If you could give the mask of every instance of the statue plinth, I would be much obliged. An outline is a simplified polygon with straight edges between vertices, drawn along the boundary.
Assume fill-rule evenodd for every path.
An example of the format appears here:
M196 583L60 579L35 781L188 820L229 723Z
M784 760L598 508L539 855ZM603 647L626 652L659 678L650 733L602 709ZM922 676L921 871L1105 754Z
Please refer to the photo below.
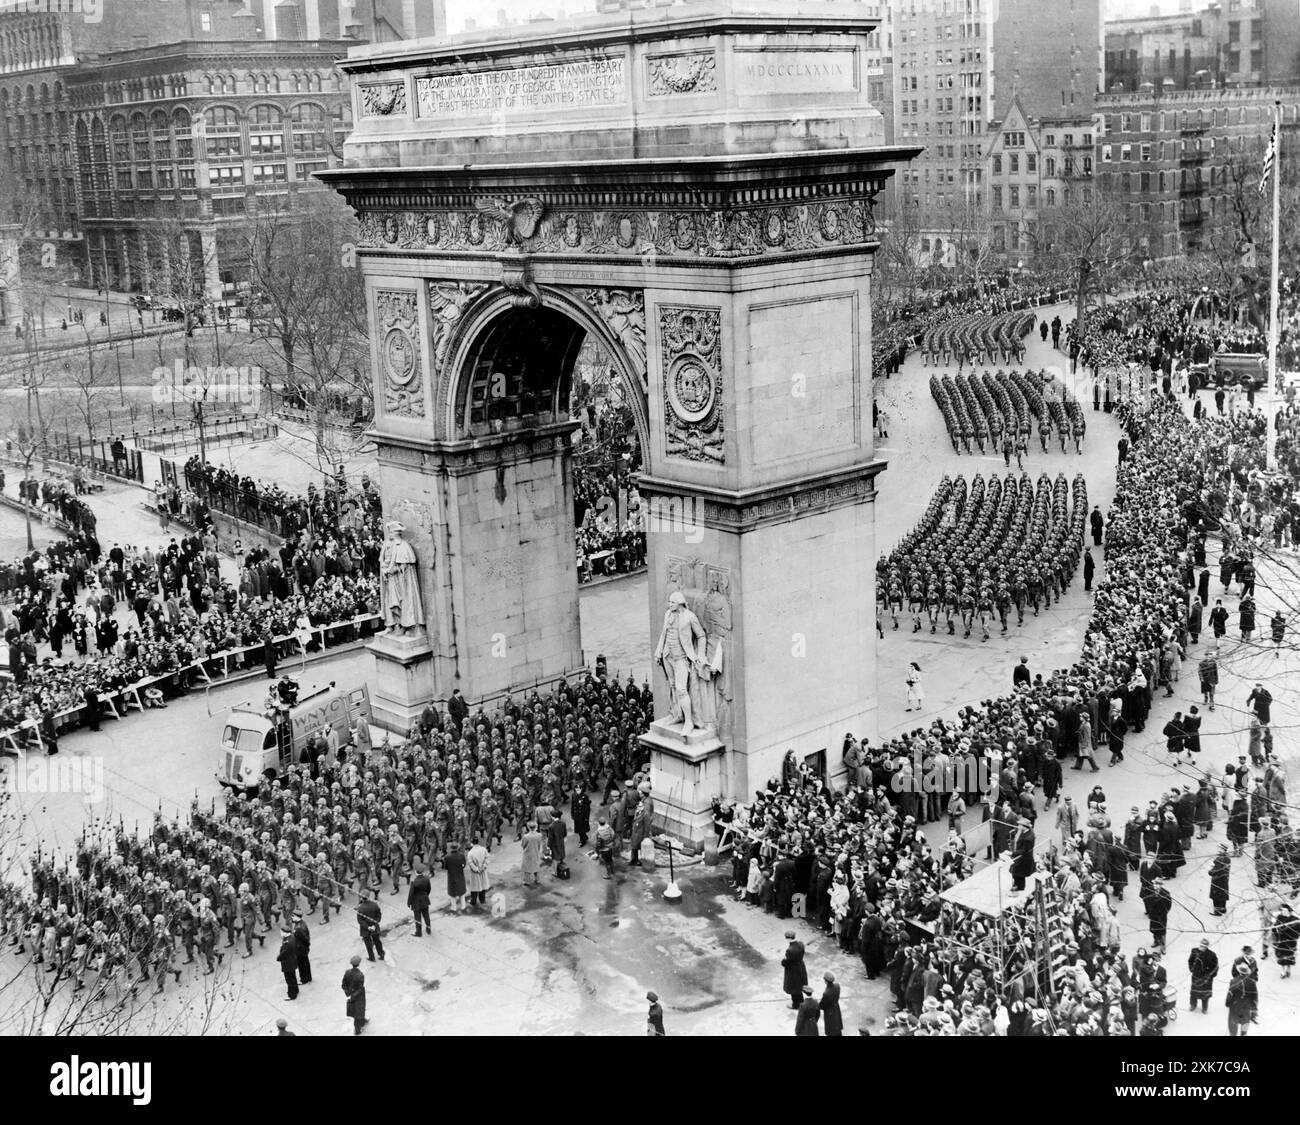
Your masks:
M426 629L422 627L408 633L386 632L379 635L367 646L375 661L374 688L372 692L372 718L376 725L403 737L415 726L424 708L434 697L433 663L433 648Z
M714 835L712 816L712 797L726 793L725 746L712 727L698 728L683 736L680 722L662 718L651 723L649 731L640 737L641 744L651 752L651 787L656 811L654 828L693 844L701 844Z

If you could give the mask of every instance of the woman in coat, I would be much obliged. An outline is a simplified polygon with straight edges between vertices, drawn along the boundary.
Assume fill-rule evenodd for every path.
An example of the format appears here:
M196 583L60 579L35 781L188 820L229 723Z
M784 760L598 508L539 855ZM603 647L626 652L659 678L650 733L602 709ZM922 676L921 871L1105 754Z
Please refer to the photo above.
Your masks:
M1212 913L1217 916L1225 915L1229 895L1230 863L1227 845L1221 845L1219 853L1212 863L1210 871L1210 899L1214 908Z
M867 904L860 934L861 953L868 979L875 980L885 966L886 954L883 923L874 905Z
M1117 900L1122 900L1124 891L1128 883L1128 851L1124 844L1113 841L1108 844L1107 851L1107 865L1105 869L1114 894Z
M1194 814L1194 821L1199 839L1205 839L1213 826L1215 819L1216 793L1208 778L1204 778L1200 781L1196 799Z
M1248 811L1245 796L1237 796L1232 804L1227 827L1227 834L1229 842L1233 845L1234 854L1240 855L1248 837Z
M1300 919L1285 900L1278 908L1274 916L1272 935L1277 962L1283 968L1282 977L1289 978L1296 959L1297 940L1300 939Z
M1182 845L1180 828L1177 820L1172 811L1166 811L1165 816L1160 826L1158 848L1158 862L1163 878L1173 878L1180 867L1184 866L1186 862Z

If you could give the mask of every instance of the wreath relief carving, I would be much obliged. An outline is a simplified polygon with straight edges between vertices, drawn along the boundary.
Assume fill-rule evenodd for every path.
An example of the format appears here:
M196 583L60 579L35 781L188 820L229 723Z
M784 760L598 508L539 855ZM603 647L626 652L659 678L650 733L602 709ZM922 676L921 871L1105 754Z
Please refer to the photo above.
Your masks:
M417 294L411 291L378 290L375 295L379 360L385 414L398 417L423 418L426 412L425 390L421 370L421 355L418 327Z
M724 428L722 414L721 311L716 308L662 306L659 310L660 343L663 360L665 451L668 456L716 464L724 462Z

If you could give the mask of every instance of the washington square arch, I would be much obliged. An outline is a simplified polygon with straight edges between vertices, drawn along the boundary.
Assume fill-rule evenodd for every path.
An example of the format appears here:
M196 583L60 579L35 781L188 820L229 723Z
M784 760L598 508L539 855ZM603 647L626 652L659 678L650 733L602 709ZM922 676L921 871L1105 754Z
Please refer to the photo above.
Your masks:
M404 731L427 703L459 690L471 704L580 673L583 665L575 559L570 389L578 350L589 335L607 350L633 408L645 466L638 486L647 509L649 582L644 645L653 658L657 721L648 734L656 802L668 831L699 839L713 794L745 796L777 772L788 748L801 759L824 749L834 772L844 731L873 732L875 711L874 478L885 467L872 448L870 287L876 240L873 201L896 166L918 150L884 147L882 115L866 101L866 37L876 24L852 4L704 0L615 12L511 34L477 32L434 42L382 44L349 54L356 123L341 169L322 174L357 211L372 340L380 482L386 515L401 524L417 558L423 627L392 631L376 642L376 709L383 724Z

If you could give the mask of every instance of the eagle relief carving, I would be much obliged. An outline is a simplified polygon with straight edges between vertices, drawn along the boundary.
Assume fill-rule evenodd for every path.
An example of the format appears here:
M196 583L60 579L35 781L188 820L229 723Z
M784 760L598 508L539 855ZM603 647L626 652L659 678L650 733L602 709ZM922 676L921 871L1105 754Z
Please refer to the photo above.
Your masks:
M476 211L489 218L498 221L504 229L505 240L507 247L517 247L534 236L545 210L544 204L533 196L514 201L496 198L475 201Z

